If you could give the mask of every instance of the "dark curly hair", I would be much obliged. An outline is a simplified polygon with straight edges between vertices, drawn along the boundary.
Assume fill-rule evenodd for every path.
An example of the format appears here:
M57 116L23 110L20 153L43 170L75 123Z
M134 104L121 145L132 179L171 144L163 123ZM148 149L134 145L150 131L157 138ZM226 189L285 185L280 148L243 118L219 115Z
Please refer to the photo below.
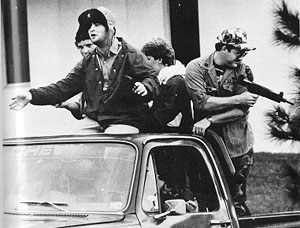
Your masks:
M161 38L156 38L151 41L146 43L142 48L141 51L147 56L152 56L155 60L160 59L162 59L162 64L168 66L176 64L175 63L175 52L171 45L168 42Z

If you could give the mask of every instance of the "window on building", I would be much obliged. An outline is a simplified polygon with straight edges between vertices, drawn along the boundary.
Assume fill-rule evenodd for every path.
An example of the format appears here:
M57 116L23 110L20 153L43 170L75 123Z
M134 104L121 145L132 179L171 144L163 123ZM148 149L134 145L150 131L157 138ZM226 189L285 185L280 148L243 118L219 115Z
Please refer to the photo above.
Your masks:
M199 30L198 13L198 0L169 0L170 12L171 35L172 45L176 53L176 59L180 60L183 64L187 64L190 61L200 56Z

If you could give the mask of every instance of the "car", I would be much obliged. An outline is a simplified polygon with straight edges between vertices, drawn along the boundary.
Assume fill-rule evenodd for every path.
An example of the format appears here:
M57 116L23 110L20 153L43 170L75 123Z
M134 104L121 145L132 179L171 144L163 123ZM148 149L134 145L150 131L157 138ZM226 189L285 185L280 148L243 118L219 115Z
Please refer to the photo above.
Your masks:
M4 194L4 228L29 227L47 228L52 227L166 227L209 227L213 228L222 227L300 227L300 212L289 212L243 217L238 217L233 204L227 181L228 176L235 172L227 153L222 140L211 131L204 137L171 133L167 134L137 134L111 135L103 133L47 136L3 139Z

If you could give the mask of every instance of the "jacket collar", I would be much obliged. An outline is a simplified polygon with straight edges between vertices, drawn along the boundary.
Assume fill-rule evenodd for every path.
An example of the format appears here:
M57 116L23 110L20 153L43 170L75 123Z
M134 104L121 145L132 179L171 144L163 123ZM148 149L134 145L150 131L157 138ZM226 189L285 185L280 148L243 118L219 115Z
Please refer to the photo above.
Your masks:
M121 47L121 43L118 39L114 38L113 39L112 44L109 49L109 52L107 54L100 51L100 50L97 46L96 49L96 53L100 55L101 56L105 56L103 57L108 58L112 55L110 54L116 55L119 51Z
M218 85L218 81L216 72L213 62L213 57L215 52L214 52L208 56L205 60L206 61L202 62L202 67L207 70L208 75L211 79L215 87L219 86Z
M176 64L175 65L167 66L160 70L160 71L157 77L158 79L160 84L165 83L171 78L176 75L181 75L183 78L186 70L184 66L180 61L176 60Z
M229 75L235 71L235 70L228 68L227 68L223 74L222 78L218 79L216 72L216 68L214 66L213 61L214 53L216 52L214 52L208 56L202 64L203 64L202 67L207 70L209 76L212 80L215 86L219 85L218 84L218 80L222 80L220 82L221 84L227 79ZM243 66L242 68L243 63L236 71L238 75L242 73Z

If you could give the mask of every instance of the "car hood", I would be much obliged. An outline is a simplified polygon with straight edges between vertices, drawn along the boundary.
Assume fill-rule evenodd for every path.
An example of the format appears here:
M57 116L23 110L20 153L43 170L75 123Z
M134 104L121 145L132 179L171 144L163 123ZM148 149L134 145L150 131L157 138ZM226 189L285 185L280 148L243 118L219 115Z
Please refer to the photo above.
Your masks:
M48 215L42 214L27 215L11 214L4 214L4 228L35 228L72 227L88 227L97 224L97 227L101 226L102 223L106 228L110 223L112 227L119 227L130 226L138 225L139 223L135 215L131 215L113 214L107 215L83 214L79 214L53 213L46 214Z

